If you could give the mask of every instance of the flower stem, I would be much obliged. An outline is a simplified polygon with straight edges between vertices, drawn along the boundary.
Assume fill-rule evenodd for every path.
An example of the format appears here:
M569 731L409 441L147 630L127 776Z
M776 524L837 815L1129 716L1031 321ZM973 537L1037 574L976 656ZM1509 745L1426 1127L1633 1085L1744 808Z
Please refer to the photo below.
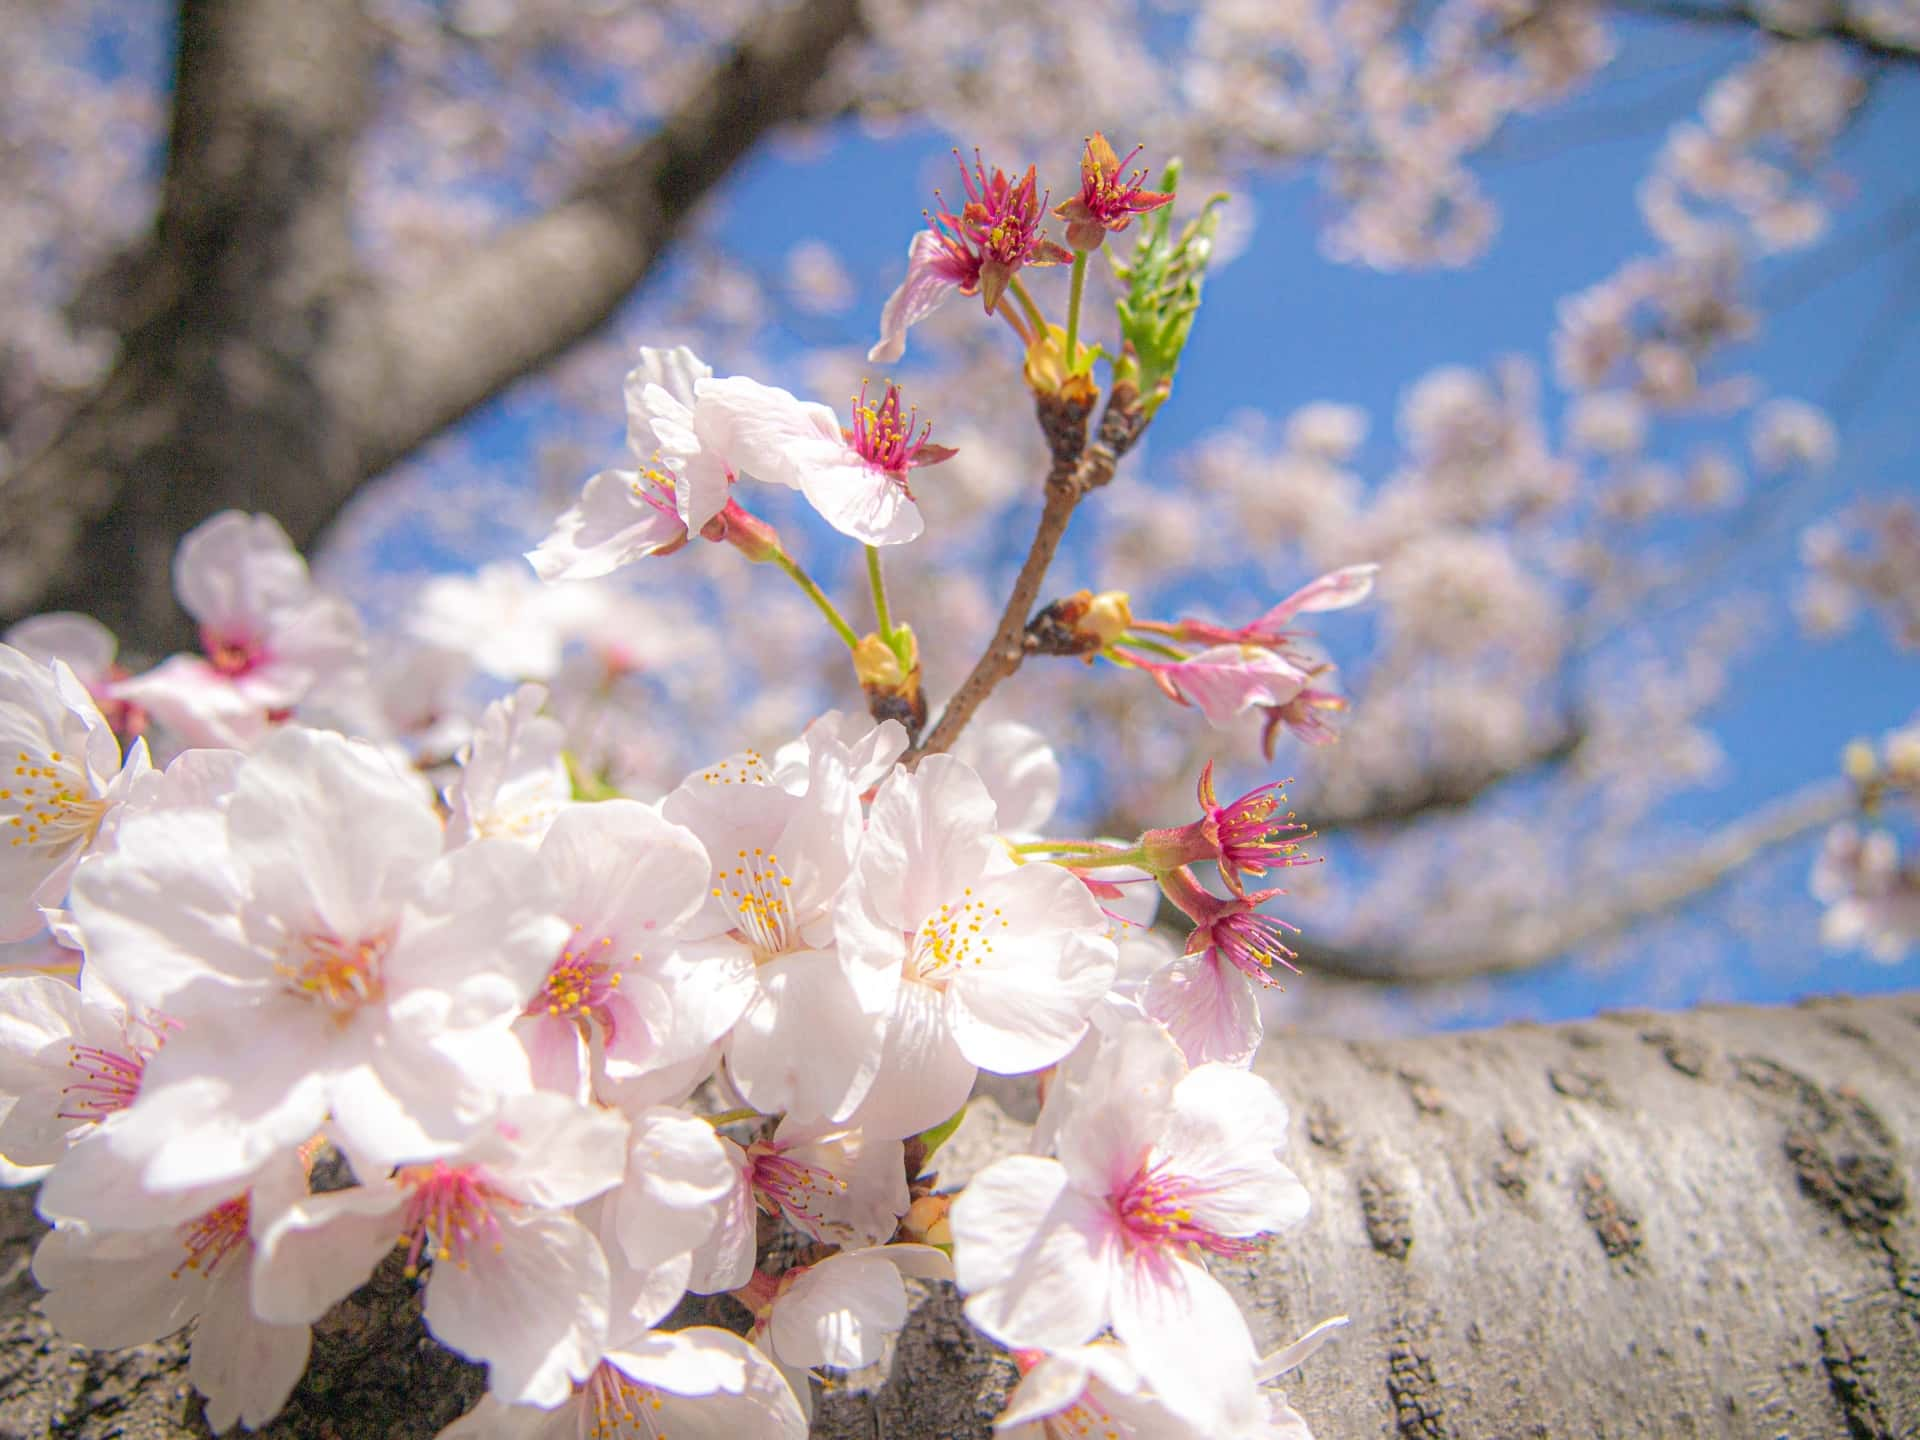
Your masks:
M1089 252L1076 250L1072 265L1066 325L1065 358L1067 373L1075 373L1077 360L1077 341L1086 270Z
M1017 298L1026 315L1035 339L1044 339L1048 333L1047 321L1022 282L1016 276L1009 281L1009 289Z
M1187 659L1186 654L1174 647L1157 641L1147 640L1129 634L1115 641L1115 645L1138 649L1147 653L1156 654L1177 661Z
M744 1107L726 1111L716 1115L702 1117L712 1126L717 1127L759 1117L760 1113L751 1107Z
M792 558L782 551L773 557L773 561L815 604L850 650L857 649L859 641L856 633L821 589Z
M878 630L882 640L897 652L878 546L867 545L866 550L867 564Z
M1099 842L1038 840L1014 844L1009 847L1015 855L1039 854L1049 852L1073 852L1098 853L1111 847Z

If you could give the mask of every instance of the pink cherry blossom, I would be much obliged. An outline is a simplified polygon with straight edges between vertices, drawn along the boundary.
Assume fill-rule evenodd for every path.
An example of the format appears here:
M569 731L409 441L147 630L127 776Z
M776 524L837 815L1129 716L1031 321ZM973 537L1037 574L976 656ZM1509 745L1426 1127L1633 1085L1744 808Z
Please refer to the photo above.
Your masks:
M1205 1255L1240 1256L1257 1249L1262 1235L1298 1223L1308 1211L1307 1193L1276 1156L1286 1132L1286 1111L1264 1080L1222 1065L1189 1066L1159 1026L1139 1021L1106 1038L1083 1078L1069 1083L1059 1106L1058 1159L1024 1155L1000 1160L975 1176L950 1213L956 1267L971 1321L1005 1344L1050 1349L1082 1345L1110 1326L1156 1394L1172 1412L1209 1433L1225 1433L1250 1422L1258 1406L1253 1345L1237 1305L1200 1262Z
M199 624L202 655L174 655L152 670L115 683L110 693L117 699L139 705L191 744L244 748L290 712L316 688L361 660L364 645L359 619L349 604L312 586L306 564L277 523L269 517L227 510L203 523L184 538L174 560L174 588L181 605Z

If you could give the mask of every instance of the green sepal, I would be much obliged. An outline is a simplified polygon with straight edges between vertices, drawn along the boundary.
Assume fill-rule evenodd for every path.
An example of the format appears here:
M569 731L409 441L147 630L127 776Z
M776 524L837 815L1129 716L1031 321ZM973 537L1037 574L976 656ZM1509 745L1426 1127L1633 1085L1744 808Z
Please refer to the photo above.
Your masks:
M1150 418L1171 392L1172 381L1198 310L1206 272L1212 257L1221 206L1228 199L1224 193L1209 197L1199 213L1174 234L1171 206L1162 207L1143 219L1131 261L1123 262L1109 254L1114 271L1125 291L1116 304L1121 332L1126 342L1125 352L1114 365L1115 385L1128 380L1138 389L1145 414ZM1181 166L1176 159L1167 165L1158 188L1171 192L1177 190Z

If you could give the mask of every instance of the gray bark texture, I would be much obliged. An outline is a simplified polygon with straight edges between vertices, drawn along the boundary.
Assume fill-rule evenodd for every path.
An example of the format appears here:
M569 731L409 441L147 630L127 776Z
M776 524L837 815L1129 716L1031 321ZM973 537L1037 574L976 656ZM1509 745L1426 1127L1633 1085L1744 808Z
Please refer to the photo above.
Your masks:
M1250 1259L1214 1267L1245 1304L1257 1340L1275 1348L1332 1313L1350 1314L1352 1325L1292 1378L1288 1393L1322 1438L1731 1436L1898 1440L1920 1434L1920 1225L1916 1225L1912 1155L1920 1129L1920 992L1890 998L1818 1000L1790 1008L1615 1014L1584 1022L1372 1043L1271 1034L1259 1065L1292 1105L1289 1156L1315 1199L1310 1220ZM177 1440L205 1434L179 1339L112 1355L66 1347L39 1317L27 1264L39 1227L25 1192L0 1197L0 1437ZM323 1325L310 1373L268 1435L350 1440L430 1436L478 1395L482 1376L423 1336L412 1287L384 1271ZM966 1325L950 1287L925 1288L887 1377L871 1394L843 1386L821 1397L814 1434L836 1440L983 1440L1013 1378L1012 1365ZM951 1181L1020 1144L1032 1098L1017 1084L980 1099L937 1163ZM708 1300L688 1320L726 1321L731 1301Z

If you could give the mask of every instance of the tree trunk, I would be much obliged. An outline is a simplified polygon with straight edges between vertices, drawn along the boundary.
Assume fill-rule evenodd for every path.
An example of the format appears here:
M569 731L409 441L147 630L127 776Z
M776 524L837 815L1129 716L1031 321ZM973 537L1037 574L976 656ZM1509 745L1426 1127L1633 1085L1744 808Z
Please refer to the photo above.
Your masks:
M1786 1436L1888 1440L1920 1434L1920 1256L1908 1152L1920 1130L1920 993L1772 1009L1714 1009L1368 1044L1285 1034L1271 1036L1260 1065L1293 1106L1289 1156L1315 1199L1312 1217L1257 1257L1214 1267L1245 1302L1257 1340L1274 1348L1334 1312L1353 1324L1291 1379L1290 1396L1324 1440L1364 1437ZM0 1292L0 1435L165 1440L203 1434L178 1340L109 1356L64 1347L38 1316L26 1267L37 1228L23 1193L0 1197L7 1288ZM409 1288L383 1275L323 1326L311 1372L269 1434L350 1440L431 1435L478 1392L480 1375L422 1340ZM1010 1364L965 1327L952 1291L935 1286L916 1311L882 1390L823 1396L815 1433L833 1440L985 1440L1012 1376ZM984 1098L939 1161L956 1178L1019 1142L1023 1126ZM999 1092L1014 1115L1024 1109L1016 1086Z

